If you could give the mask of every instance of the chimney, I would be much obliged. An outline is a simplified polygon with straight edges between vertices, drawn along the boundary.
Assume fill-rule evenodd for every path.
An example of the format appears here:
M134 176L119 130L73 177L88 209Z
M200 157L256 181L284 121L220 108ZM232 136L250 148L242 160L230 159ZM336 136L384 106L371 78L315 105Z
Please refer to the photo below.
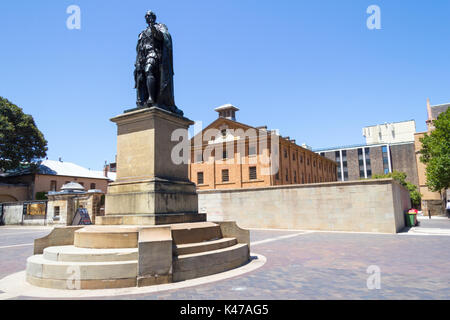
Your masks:
M312 147L311 147L305 143L304 143L300 146L304 148L312 151Z
M224 105L219 107L214 110L219 113L219 118L223 118L228 119L234 121L236 121L236 117L235 115L236 111L238 111L240 110L236 107L230 104L226 104Z
M433 130L432 129L432 120L433 122L432 115L432 111L431 107L430 100L431 99L427 98L427 108L428 118L426 122L428 130L429 131Z
M104 168L104 176L107 177L108 177L109 165L105 163Z

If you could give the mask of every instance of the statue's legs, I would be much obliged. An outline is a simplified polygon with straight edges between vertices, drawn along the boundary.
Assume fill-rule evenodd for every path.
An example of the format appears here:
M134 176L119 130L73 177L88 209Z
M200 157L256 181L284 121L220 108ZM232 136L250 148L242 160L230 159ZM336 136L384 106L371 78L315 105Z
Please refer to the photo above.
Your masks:
M157 62L153 59L152 58L150 62L147 66L146 81L148 96L146 103L147 106L151 106L156 104L157 100L158 79L157 77L158 67Z
M138 79L137 94L137 106L140 107L144 107L148 97L147 85L145 79L142 78L144 77L140 77L139 81Z

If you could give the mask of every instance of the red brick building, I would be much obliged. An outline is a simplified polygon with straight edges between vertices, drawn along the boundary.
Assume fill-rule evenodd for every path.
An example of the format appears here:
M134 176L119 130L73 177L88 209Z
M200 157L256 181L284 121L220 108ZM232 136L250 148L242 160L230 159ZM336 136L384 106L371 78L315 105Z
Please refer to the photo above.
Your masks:
M299 146L290 137L281 137L275 130L269 130L265 127L253 127L236 121L236 113L239 109L231 105L225 105L214 110L219 113L219 118L212 123L191 139L191 160L189 166L189 177L191 181L195 182L199 190L216 189L249 188L280 185L331 182L337 180L336 162L321 156L306 148Z

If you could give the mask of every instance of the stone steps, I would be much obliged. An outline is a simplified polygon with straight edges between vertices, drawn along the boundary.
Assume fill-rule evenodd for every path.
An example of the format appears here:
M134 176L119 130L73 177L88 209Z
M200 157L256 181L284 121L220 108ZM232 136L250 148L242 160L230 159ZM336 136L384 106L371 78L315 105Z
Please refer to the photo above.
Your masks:
M172 238L175 245L194 243L216 240L221 239L222 235L220 227L216 224L209 222L205 222L201 223L172 225Z
M138 264L137 260L94 262L55 261L44 258L44 255L35 255L27 258L27 278L33 284L43 287L65 289L70 289L69 285L77 282L84 288L89 288L93 289L100 288L117 288L136 283Z
M112 249L96 249L80 248L73 246L58 246L56 247L49 247L43 250L43 258L50 261L73 262L100 262L123 261L127 261L138 260L138 248Z
M27 282L35 286L44 288L66 290L85 290L108 289L112 289L125 288L136 287L137 283L137 279L135 278L120 279L86 280L82 280L75 282L70 280L48 279L38 278L27 274L26 277Z
M249 261L249 248L247 244L236 244L230 247L209 251L191 254L181 255L174 257L173 264L173 281L175 282L187 280L210 275L226 271L243 265Z
M138 226L101 226L95 225L85 227L74 232L74 246L82 248L101 249L128 248L137 248L139 239L139 231L146 227ZM222 238L221 230L219 225L209 222L200 222L196 223L184 223L171 225L171 232L174 243L179 244L195 243L220 239Z
M92 225L79 230L75 231L74 236L74 246L82 248L102 249L119 248L137 248L138 244L138 239L139 227L103 226Z
M59 289L79 289L95 289L118 288L141 286L182 281L215 274L239 267L247 263L250 257L248 242L239 243L238 239L228 231L227 238L223 238L221 226L211 222L198 222L153 227L141 226L87 226L73 233L73 245L56 244L45 248L41 253L27 259L27 282L40 287Z
M216 250L225 248L233 246L237 244L236 238L223 238L221 239L204 242L184 244L174 245L174 255L177 256L197 253Z

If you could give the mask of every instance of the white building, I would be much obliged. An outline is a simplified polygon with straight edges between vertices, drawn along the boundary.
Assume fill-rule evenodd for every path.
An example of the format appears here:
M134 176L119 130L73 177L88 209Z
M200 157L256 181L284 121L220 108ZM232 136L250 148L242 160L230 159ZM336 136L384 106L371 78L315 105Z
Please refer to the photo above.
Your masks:
M392 123L388 123L370 126L363 128L363 135L366 139L366 145L390 143L389 144L395 143L414 142L414 135L416 132L416 125L414 119L409 121L398 122Z

